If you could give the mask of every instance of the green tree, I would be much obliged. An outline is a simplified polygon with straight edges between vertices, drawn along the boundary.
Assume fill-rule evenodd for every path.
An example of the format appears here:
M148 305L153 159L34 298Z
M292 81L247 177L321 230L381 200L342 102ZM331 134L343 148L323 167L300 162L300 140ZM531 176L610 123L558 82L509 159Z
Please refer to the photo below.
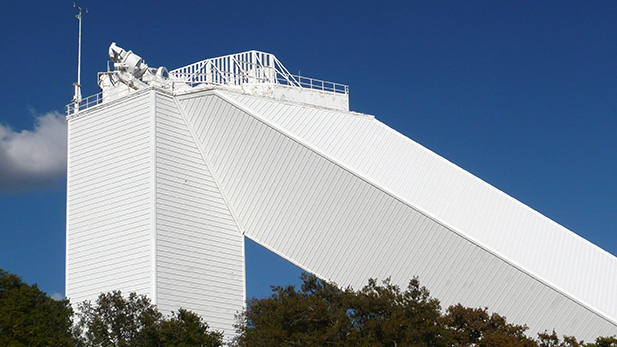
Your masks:
M30 286L22 281L21 277L0 269L0 345L13 347L24 346L73 346L74 342L71 335L72 311L68 300L57 301L48 296L38 288L36 284Z
M554 330L551 334L546 333L548 332L538 334L538 346L541 347L582 347L586 346L591 347L596 345L588 345L590 344L584 345L581 340L581 343L576 338L568 336L564 336L562 341Z
M578 341L575 337L569 336L563 336L563 340L561 340L554 330L550 335L548 332L538 334L538 346L541 347L617 347L617 336L609 337L597 337L594 343L585 343L582 341Z
M444 315L439 320L448 331L448 343L452 346L473 346L484 347L495 346L530 347L537 346L536 342L525 335L526 327L507 323L505 318L495 313L489 315L486 309L478 309L466 308L459 304L449 307Z
M95 305L87 301L79 305L79 321L75 328L75 334L79 342L78 346L91 347L194 347L222 346L222 334L218 332L210 332L207 323L194 313L181 308L177 314L173 313L171 318L164 317L146 296L130 293L128 297L124 298L119 290L107 293L102 293L97 299Z
M584 346L588 347L617 347L617 336L612 336L614 337L598 337L595 342L596 343L591 343Z
M374 280L358 292L348 289L342 290L335 285L321 280L312 275L302 274L303 283L299 291L293 286L273 287L273 293L269 298L259 299L250 299L243 314L238 317L236 344L243 347L282 346L443 346L443 331L436 323L440 310L439 302L431 298L427 290L419 285L417 280L412 280L407 290L403 292L396 286L387 281L380 285Z
M348 313L356 329L355 333L357 337L354 341L356 345L387 346L439 346L444 345L444 329L436 323L440 315L440 305L438 300L430 297L429 291L424 287L420 287L418 279L412 279L403 293L398 286L391 284L389 278L380 285L374 280L370 279L367 285L353 295L349 307Z
M361 290L342 289L305 272L302 276L303 283L298 291L294 286L273 287L273 295L262 299L250 298L243 313L237 317L235 345L240 347L293 346L426 346L523 347L617 347L617 337L600 337L593 343L585 344L573 337L565 336L559 338L555 332L540 334L536 340L526 335L527 327L508 323L505 317L495 313L489 314L487 309L467 308L459 304L450 307L442 314L438 300L431 298L428 290L420 285L417 279L412 279L405 291L385 280L380 285L373 278Z
M222 346L223 335L219 332L209 330L208 324L204 323L199 315L193 312L180 308L177 314L173 312L171 319L161 321L159 332L161 347L182 347L205 346Z
M333 285L319 280L314 276L303 274L304 283L298 292L294 286L278 287L273 287L273 293L269 298L261 299L248 299L245 311L238 319L236 343L240 346L267 346L322 345L343 346L346 341L347 334L354 329L347 315L347 307L344 302L350 295L349 291L344 291Z

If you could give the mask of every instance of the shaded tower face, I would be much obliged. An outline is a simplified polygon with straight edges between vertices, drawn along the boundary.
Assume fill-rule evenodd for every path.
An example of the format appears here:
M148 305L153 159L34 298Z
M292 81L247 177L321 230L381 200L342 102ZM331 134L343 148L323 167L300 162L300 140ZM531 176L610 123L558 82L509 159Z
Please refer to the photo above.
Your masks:
M211 326L231 335L234 314L243 307L245 295L243 237L204 159L172 97L159 91L146 91L129 95L125 100L70 120L70 162L67 240L67 296L74 302L95 298L100 292L120 289L124 292L134 291L147 294L165 314L182 307L189 308L205 316Z
M127 75L128 68L99 74L103 93L93 104L69 109L69 166L67 212L67 296L74 302L94 298L102 291L119 290L148 294L164 313L183 307L199 313L214 328L232 336L234 314L242 309L245 296L243 239L245 235L305 269L342 286L361 287L370 278L388 278L403 287L416 275L446 307L458 303L472 307L486 307L507 317L509 321L530 326L530 333L552 329L587 340L617 333L617 260L569 231L376 120L373 116L348 111L348 88L343 85L292 76L272 54L253 51L207 60L171 71L167 77L152 68L138 77Z

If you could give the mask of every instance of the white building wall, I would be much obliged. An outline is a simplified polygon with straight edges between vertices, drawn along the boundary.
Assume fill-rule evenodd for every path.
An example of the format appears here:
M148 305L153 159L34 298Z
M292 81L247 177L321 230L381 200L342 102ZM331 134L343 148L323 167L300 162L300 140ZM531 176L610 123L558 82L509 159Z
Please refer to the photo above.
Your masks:
M312 108L234 93L223 93L225 95L312 148L417 208L427 212L441 222L454 227L474 240L589 305L617 320L617 298L614 293L617 286L617 258L478 178L380 122L371 116L349 112L340 112L321 108Z
M73 303L89 300L94 301L100 293L115 290L145 294L166 314L185 308L200 314L212 328L224 332L228 337L233 335L234 316L243 308L245 297L244 272L244 239L209 169L207 164L172 96L156 90L146 90L116 101L83 111L69 119L69 163L67 221L67 266L66 293Z
M101 292L107 292L112 290L133 291L147 295L151 295L151 263L150 210L150 120L149 93L138 94L124 101L81 112L69 120L69 131L67 199L67 230L66 295L73 304L87 300L95 300Z
M224 332L228 337L233 335L234 316L242 309L245 300L244 269L244 240L206 164L205 159L193 140L192 134L174 102L173 97L162 93L156 93L156 178L157 280L157 303L162 312L167 313L182 307L202 315L211 328Z
M184 307L201 314L213 328L232 334L233 314L244 306L244 277L242 233L309 271L346 286L362 287L368 278L390 278L403 287L415 275L446 306L457 303L473 307L483 306L505 315L512 322L529 325L533 331L553 330L589 340L598 335L617 334L614 310L615 258L369 116L302 105L295 105L216 90L189 93L175 97L151 89L79 113L69 119L69 166L67 210L67 294L74 302L94 298L101 292L110 290L135 291L151 296L164 312Z
M294 115L305 125L315 120L310 117L324 110L300 107L285 110L286 104L266 102L265 111L258 113L232 99L229 92L209 91L178 97L186 115L209 114L191 122L211 163L211 168L247 236L306 269L341 285L359 287L370 277L381 278L391 277L395 283L403 286L416 275L445 306L458 303L473 307L484 306L505 315L512 322L529 325L533 332L556 329L560 334L572 334L588 340L598 335L617 333L617 325L557 288L464 233L378 185L370 179L316 149L312 144L287 131L289 124L275 124L262 113ZM329 114L342 124L356 118L366 130L371 127L372 118L355 114ZM331 141L353 141L350 137L361 136L361 130L352 128L347 132L337 133ZM376 135L385 142L393 142L401 135L392 131ZM384 167L398 153L383 153ZM363 157L367 152L355 147L350 156ZM422 159L433 154L424 149L427 153L417 153ZM445 195L436 186L436 195ZM417 168L431 170L431 165ZM324 138L324 132L314 136Z

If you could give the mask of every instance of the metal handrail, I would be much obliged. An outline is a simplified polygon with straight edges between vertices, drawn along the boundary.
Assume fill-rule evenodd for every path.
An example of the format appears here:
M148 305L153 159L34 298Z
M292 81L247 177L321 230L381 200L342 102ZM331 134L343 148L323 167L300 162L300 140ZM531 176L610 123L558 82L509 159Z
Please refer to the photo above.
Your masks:
M207 86L212 85L235 87L240 87L247 84L274 84L293 88L314 90L339 94L348 94L350 89L347 85L291 74L273 54L261 52L253 50L246 52L208 59L173 70L168 73L169 78L163 87L173 92L183 90L185 86L195 87L203 85ZM116 99L117 94L114 95L99 93L83 99L78 103L71 103L66 106L66 114L70 115L82 110L98 105L108 100ZM135 90L119 90L118 93L130 93Z
M81 100L78 104L74 103L69 103L71 104L66 105L66 114L71 115L77 111L86 109L97 105L103 102L103 94L102 92L90 96Z
M169 73L172 82L178 82L187 84L192 87L202 84L228 86L239 86L250 83L261 84L266 84L270 83L274 84L335 93L340 94L349 94L349 89L348 85L296 75L288 75L288 79L278 75L273 79L221 71L214 67L212 72L206 73L191 73L183 72Z
M194 85L204 83L218 85L234 85L239 86L246 83L270 83L337 93L348 94L349 90L347 85L290 74L278 59L272 54L253 50L246 52L208 59L170 71L169 77Z
M107 101L119 99L119 95L123 96L131 94L137 92L138 90L128 88L119 90L114 93L107 92L107 93L100 92L83 99L77 104L74 102L69 104L65 106L67 116L75 113L98 105L103 103Z

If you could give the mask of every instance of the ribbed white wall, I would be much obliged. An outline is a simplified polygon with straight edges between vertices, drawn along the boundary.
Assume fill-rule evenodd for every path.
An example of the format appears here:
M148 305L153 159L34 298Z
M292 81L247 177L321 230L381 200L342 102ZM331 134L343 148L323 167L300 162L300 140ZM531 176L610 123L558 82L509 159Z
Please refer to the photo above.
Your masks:
M116 103L81 113L69 121L67 225L66 296L74 303L96 299L99 293L113 290L132 291L151 295L151 275L150 182L150 121L149 92L137 94L121 103Z
M165 313L183 307L202 315L212 328L222 331L228 336L233 336L234 316L243 306L245 300L243 235L237 227L217 186L189 130L172 97L162 93L156 93L156 162L157 298L158 307Z
M408 143L421 149L418 153L400 153L404 146L394 146L400 135L368 117L349 113L341 113L303 107L292 107L279 103L268 103L258 112L238 102L241 98L225 92L213 91L185 95L178 98L211 163L212 169L247 235L302 267L343 285L362 286L369 277L381 278L392 277L394 282L405 285L410 278L417 275L445 305L460 303L471 307L486 306L507 316L510 321L528 324L534 332L555 329L561 334L571 334L587 339L600 335L617 333L617 326L528 273L516 264L500 258L499 254L431 215L424 213L411 202L380 187L369 177L341 164L289 130L291 123L275 123L263 114L296 116L299 123L308 124L316 121L321 127L307 128L306 137L325 138L337 143L355 142L358 147L349 150L348 158L364 158L370 151L354 139L381 128L387 132L378 132L373 140L381 139L391 151L376 161L386 167L411 166L419 171L431 169L440 162L453 165L407 139ZM432 182L435 193L445 199L448 191ZM389 159L400 156L408 165L396 164ZM429 164L417 161L416 155L426 162L431 156L438 157ZM326 131L327 125L336 128L337 122L340 126L337 132ZM321 119L314 116L326 113Z
M613 256L497 189L378 121L371 116L316 108L311 108L233 93L224 93L230 98L243 105L268 121L307 143L313 148L416 207L426 211L439 220L453 226L488 247L602 312L617 320L617 259Z
M507 316L511 322L528 324L533 331L553 330L589 340L598 335L617 334L617 302L615 298L617 259L367 115L291 104L217 90L194 92L175 97L153 89L84 111L69 119L69 159L67 213L67 295L73 302L96 298L99 292L119 289L150 295L164 312L184 307L200 313L211 326L232 335L233 314L244 305L243 233L307 270L343 285L363 286L368 278L389 278L403 286L415 275L445 306L458 303L474 307L483 306Z
M223 332L229 337L233 335L234 315L243 308L245 297L244 274L244 237L235 222L207 166L206 159L193 140L191 132L171 96L159 91L153 90L137 93L116 102L91 109L69 119L69 162L67 220L67 264L66 293L73 303L96 299L99 293L117 290L146 294L166 315L182 307L200 314L212 328Z

